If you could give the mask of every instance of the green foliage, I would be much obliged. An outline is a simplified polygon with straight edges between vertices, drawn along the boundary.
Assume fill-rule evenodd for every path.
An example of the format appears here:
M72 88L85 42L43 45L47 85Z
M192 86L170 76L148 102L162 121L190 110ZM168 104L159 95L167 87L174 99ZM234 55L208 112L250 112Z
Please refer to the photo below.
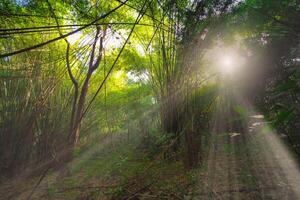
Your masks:
M73 145L71 175L56 186L51 185L48 189L49 196L55 198L61 186L74 187L90 183L119 183L105 189L106 194L113 198L125 197L132 188L131 181L146 171L145 180L136 180L142 184L153 183L152 190L186 194L185 184L193 184L198 177L195 171L185 171L183 163L176 158L183 157L183 148L196 146L201 152L208 153L208 143L228 139L228 132L211 133L212 118L219 113L215 108L232 113L231 119L224 117L227 125L240 124L250 115L249 108L237 102L233 93L227 91L233 88L222 88L222 80L211 76L214 68L203 59L205 54L216 46L232 46L243 55L246 61L244 74L239 77L227 77L234 79L247 79L240 82L248 86L257 81L259 89L248 90L254 105L260 105L260 110L278 131L286 133L299 145L299 82L300 78L299 61L299 6L296 0L247 0L237 4L230 0L176 1L151 1L145 4L139 0L128 1L118 9L111 13L110 11L120 5L120 1L94 0L50 0L46 1L34 0L1 0L0 5L0 49L1 55L12 52L19 54L0 59L0 178L14 176L30 168L50 162L52 166L61 165L59 155L69 147L72 128L73 103L78 103L75 94L77 83L79 91L85 94L82 112L77 115L82 118L77 122L79 141ZM89 74L92 65L91 56L94 50L101 53L99 67ZM103 192L95 188L88 191L88 195L81 198L101 198ZM236 150L233 145L223 145L221 150L230 155ZM102 52L99 38L95 38L96 27L100 27L99 37L103 37L106 29ZM162 160L161 152L170 152L175 158L168 161ZM74 199L80 197L78 191L69 191L65 198ZM82 29L73 35L51 42L54 39L78 29ZM15 51L45 43L50 43L19 53ZM83 84L90 75L86 91L82 92ZM245 169L242 179L254 181L247 177L248 171ZM134 24L138 16L143 16L138 24ZM172 197L164 197L162 192L156 196L167 199ZM75 85L71 75L77 80ZM212 60L219 60L216 55ZM266 133L270 130L261 130ZM139 10L146 8L144 12ZM175 143L169 147L175 139Z
M165 134L161 133L161 130L155 128L151 128L153 129L148 130L148 133L142 137L140 143L138 147L141 151L142 154L148 156L150 160L151 159L155 158L160 152L164 150L168 144L171 139L172 139L172 135L168 134Z
M248 119L246 118L250 115L249 114L247 110L248 109L240 105L238 105L234 107L235 113L236 111L239 115L239 119L244 119L242 120Z
M207 112L207 113L211 112L212 106L216 97L217 97L218 88L216 84L206 84L202 86L201 86L196 90L191 98L192 100L193 98L195 108L197 108L201 111L199 112Z

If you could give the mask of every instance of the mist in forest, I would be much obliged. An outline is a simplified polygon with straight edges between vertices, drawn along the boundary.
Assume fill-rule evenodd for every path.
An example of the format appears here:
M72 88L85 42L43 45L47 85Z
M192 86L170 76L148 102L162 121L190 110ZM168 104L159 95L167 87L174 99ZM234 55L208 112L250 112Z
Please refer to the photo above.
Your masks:
M38 200L42 199L57 200L123 200L127 199L208 200L251 200L256 199L293 200L300 199L300 108L300 0L295 0L0 0L0 200Z

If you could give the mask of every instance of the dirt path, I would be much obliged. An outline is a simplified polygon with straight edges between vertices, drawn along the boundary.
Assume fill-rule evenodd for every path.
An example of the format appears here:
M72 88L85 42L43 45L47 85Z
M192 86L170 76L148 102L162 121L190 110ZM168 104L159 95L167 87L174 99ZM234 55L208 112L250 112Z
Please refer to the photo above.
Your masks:
M196 199L213 199L254 200L258 199L277 200L293 200L300 199L300 176L297 164L277 135L268 128L268 124L263 122L262 117L258 115L251 118L249 123L247 133L232 133L218 130L212 137L212 144L207 157L206 164L203 170L200 174L199 190Z

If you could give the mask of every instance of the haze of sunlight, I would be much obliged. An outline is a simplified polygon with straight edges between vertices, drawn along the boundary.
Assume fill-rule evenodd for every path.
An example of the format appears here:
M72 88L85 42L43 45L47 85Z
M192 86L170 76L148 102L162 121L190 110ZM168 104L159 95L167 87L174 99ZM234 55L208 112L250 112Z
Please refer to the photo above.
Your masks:
M86 0L1 0L0 6L0 200L206 200L300 200L300 40L299 0Z

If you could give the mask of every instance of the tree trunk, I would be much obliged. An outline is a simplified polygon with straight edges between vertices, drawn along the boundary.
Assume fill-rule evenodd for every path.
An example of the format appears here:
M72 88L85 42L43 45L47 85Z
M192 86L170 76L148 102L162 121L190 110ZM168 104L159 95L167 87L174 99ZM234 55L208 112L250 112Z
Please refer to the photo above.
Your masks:
M86 97L88 90L89 83L92 73L93 72L89 70L89 71L82 87L78 102L76 111L75 112L75 117L73 126L72 131L70 136L69 141L72 146L76 146L77 143L79 138L80 127L82 118L82 114L83 114Z

